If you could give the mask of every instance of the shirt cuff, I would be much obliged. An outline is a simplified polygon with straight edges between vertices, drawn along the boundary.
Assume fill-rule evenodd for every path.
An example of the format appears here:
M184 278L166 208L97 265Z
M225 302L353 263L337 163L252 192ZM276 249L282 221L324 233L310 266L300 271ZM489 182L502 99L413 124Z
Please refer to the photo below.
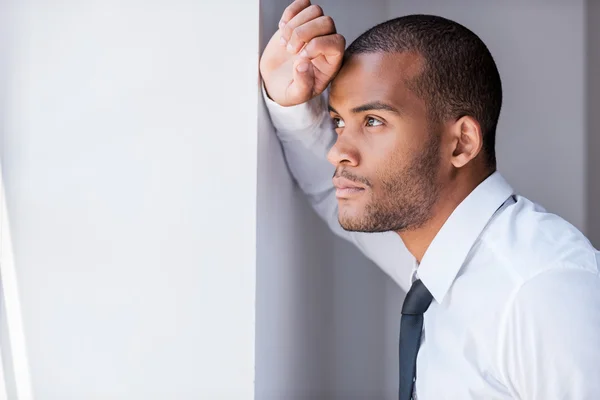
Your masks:
M281 140L290 139L295 139L300 132L304 133L308 130L314 130L322 122L324 118L329 116L325 106L325 92L302 104L286 107L280 105L272 100L268 95L265 88L264 82L261 81L261 86L263 97L273 125L277 131Z

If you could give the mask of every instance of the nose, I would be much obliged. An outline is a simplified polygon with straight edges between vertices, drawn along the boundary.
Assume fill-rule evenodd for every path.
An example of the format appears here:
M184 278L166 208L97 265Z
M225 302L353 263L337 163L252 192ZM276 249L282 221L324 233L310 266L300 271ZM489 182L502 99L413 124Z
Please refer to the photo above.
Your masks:
M327 155L327 158L330 163L337 167L338 165L343 164L349 166L357 166L360 161L359 153L356 147L351 144L347 135L339 135L335 143L329 151Z

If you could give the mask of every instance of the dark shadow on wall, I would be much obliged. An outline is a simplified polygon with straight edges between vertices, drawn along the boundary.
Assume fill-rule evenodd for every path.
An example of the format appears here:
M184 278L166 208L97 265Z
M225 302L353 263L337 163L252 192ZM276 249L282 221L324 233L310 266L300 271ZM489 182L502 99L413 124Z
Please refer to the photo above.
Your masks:
M304 195L294 182L285 162L282 149L271 124L269 116L259 91L258 135L257 214L256 340L255 351L255 399L274 400L330 399L330 372L333 314L333 298L332 235L326 226L311 209ZM286 0L261 0L260 11L260 55L277 28L279 20L285 8L290 2Z
M396 344L389 345L387 339L387 298L386 283L390 280L379 268L365 258L352 244L334 236L309 206L306 197L293 182L263 102L260 97L258 130L257 270L256 343L256 371L255 396L257 400L328 400L352 398L384 398L389 361L386 354L392 354L396 363ZM384 18L385 11L365 2L350 0L320 0L312 3L321 5L326 13L334 18L338 31L350 40ZM261 53L275 31L283 10L291 2L287 0L261 0L260 29ZM397 333L396 318L392 318L394 337Z

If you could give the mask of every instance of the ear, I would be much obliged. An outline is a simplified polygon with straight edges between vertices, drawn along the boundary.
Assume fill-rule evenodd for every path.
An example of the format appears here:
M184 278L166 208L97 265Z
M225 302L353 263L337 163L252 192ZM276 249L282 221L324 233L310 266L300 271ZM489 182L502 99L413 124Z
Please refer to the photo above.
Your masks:
M483 145L483 137L480 125L475 119L469 116L465 116L460 118L452 125L451 129L453 148L451 162L455 168L462 168L475 158L481 152Z

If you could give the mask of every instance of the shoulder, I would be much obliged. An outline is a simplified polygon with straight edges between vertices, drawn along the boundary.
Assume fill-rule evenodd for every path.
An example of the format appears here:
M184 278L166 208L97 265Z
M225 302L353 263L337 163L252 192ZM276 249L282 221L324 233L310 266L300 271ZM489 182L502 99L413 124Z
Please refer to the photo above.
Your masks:
M580 272L587 272L589 276L598 276L600 255L581 231L559 216L548 212L537 204L518 195L515 203L507 207L494 218L481 238L480 245L488 251L495 260L494 266L501 269L515 285L520 286L542 274L546 276L540 276L539 283L548 280L553 276L576 275Z

